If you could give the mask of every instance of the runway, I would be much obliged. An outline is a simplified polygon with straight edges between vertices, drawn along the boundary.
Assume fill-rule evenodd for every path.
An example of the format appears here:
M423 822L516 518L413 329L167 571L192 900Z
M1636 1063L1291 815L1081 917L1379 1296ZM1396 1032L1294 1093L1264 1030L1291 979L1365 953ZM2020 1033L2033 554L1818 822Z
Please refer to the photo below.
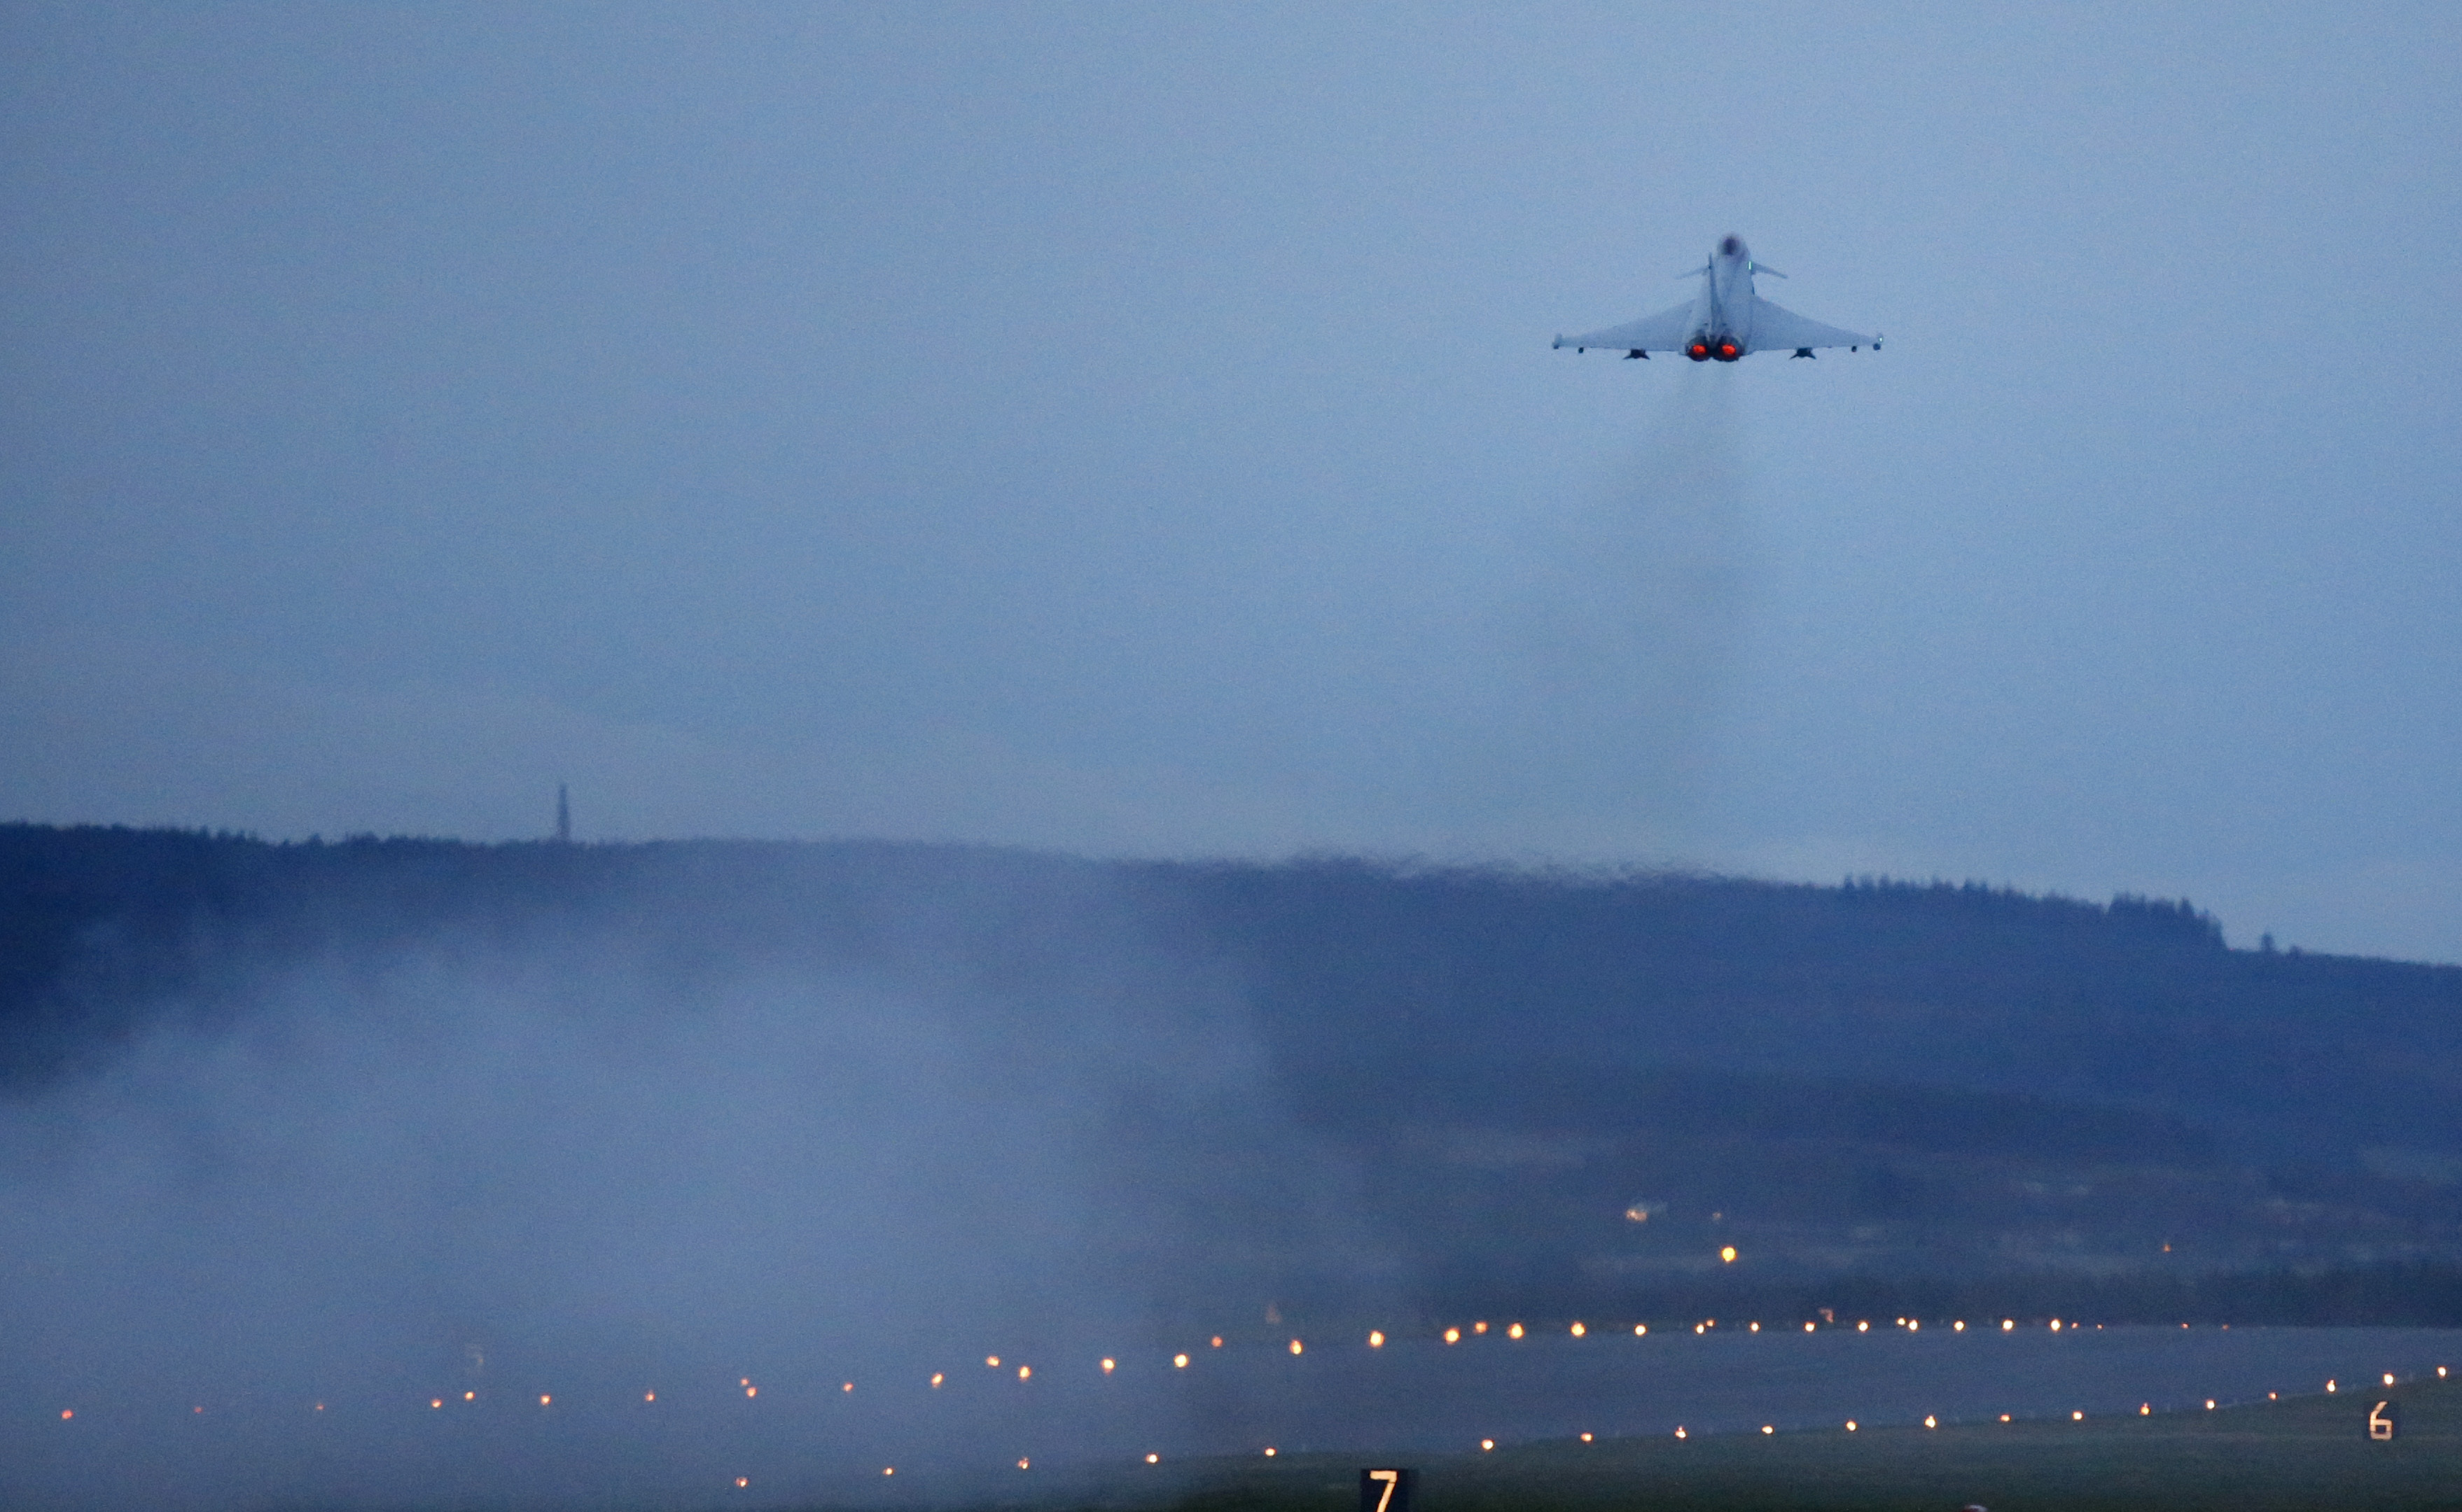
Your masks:
M1868 1425L2112 1416L2340 1392L2462 1369L2462 1331L2016 1324L1845 1320L1805 1331L1802 1323L1684 1325L1527 1329L1517 1340L1501 1319L1451 1344L1424 1332L1371 1346L1365 1335L1212 1343L1210 1336L1148 1348L930 1361L853 1378L831 1371L618 1384L576 1367L573 1381L400 1390L316 1402L242 1401L182 1412L155 1395L74 1408L13 1406L0 1446L0 1498L13 1507L214 1509L279 1501L349 1507L780 1505L815 1501L908 1505L1135 1496L1143 1477L1161 1494L1199 1460L1307 1453L1356 1453L1364 1462L1551 1440Z

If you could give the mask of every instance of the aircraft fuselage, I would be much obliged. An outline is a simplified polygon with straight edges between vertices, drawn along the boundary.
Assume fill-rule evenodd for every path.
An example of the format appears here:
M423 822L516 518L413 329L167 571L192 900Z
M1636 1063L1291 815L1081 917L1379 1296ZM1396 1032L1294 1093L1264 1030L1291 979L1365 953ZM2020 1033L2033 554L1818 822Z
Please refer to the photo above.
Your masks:
M1749 349L1749 323L1754 302L1753 266L1748 248L1739 237L1728 235L1718 243L1704 269L1704 286L1697 301L1698 316L1695 331L1682 350L1694 361L1737 362Z

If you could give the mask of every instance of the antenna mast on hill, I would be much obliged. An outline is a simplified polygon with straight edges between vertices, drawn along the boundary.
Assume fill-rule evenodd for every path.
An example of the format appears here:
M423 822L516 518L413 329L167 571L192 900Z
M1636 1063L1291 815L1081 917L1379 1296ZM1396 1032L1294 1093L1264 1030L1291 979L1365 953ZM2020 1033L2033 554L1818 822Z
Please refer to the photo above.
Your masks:
M559 782L556 808L555 838L558 843L570 844L572 840L572 826L567 785Z

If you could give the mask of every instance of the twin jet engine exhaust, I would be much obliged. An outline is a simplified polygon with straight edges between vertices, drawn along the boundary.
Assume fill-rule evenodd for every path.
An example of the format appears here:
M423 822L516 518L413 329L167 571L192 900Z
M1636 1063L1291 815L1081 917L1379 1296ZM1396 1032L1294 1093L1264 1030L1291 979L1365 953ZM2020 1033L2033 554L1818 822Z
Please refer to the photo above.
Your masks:
M1715 359L1723 362L1736 362L1743 353L1740 344L1729 336L1721 336L1714 339L1704 336L1696 336L1684 350L1686 356L1696 362Z

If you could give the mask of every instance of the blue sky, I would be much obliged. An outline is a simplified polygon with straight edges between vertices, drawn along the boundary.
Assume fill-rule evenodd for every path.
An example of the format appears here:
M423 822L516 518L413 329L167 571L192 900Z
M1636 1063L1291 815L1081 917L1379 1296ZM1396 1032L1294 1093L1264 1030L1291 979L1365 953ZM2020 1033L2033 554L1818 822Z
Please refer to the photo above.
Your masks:
M958 838L1134 856L1325 852L1711 867L1819 881L1862 871L2192 896L2247 942L2462 960L2462 519L2455 510L2462 24L2448 7L139 7L8 5L1 12L0 816L320 833L540 834L567 780L583 835ZM1547 341L1675 304L1711 242L1732 230L1791 278L1763 291L1814 318L1889 334L1885 351L1706 367L1551 351Z

